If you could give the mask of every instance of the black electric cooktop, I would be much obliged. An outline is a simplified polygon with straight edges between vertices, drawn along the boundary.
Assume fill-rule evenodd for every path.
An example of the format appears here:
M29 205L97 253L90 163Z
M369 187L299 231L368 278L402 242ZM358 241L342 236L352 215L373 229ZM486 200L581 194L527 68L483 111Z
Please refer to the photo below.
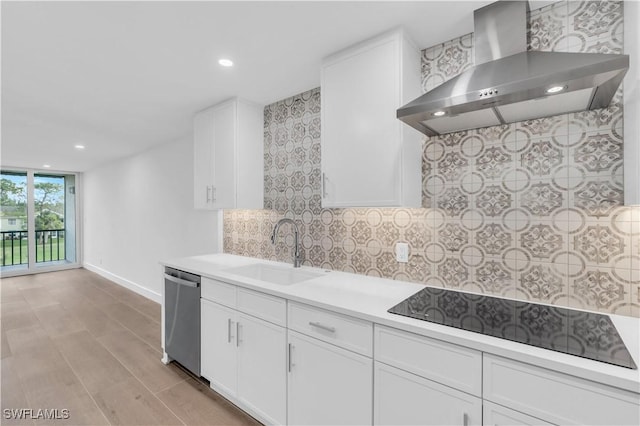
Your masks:
M427 287L391 308L388 312L496 337L633 369L638 369L609 317L605 315L557 307L435 288Z

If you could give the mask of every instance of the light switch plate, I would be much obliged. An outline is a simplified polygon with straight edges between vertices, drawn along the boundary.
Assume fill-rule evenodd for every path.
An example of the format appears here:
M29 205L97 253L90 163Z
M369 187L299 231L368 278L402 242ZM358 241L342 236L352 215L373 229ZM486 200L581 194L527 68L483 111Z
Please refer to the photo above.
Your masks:
M395 247L396 253L396 258L397 262L403 263L407 263L408 262L409 252L409 248L408 243L404 243L398 242Z

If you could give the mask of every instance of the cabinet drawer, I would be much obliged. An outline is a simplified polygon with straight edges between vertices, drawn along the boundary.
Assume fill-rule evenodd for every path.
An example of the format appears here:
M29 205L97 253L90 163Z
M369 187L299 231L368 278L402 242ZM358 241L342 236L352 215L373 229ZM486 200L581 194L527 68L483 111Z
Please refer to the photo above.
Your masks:
M236 286L219 281L204 277L202 277L201 286L201 297L209 300L232 308L236 308L237 301L236 290Z
M289 302L288 315L288 328L364 355L371 357L373 348L372 335L372 323L352 317L297 303Z
M374 362L374 425L482 425L482 400L479 398L379 362Z
M418 335L383 326L375 325L375 360L385 363L477 396L481 396L482 386L482 356L481 352Z
M248 314L265 320L281 326L286 326L286 300L281 298L242 288L237 288L237 306L238 310Z
M491 355L484 354L484 365L483 394L485 399L530 415L551 423L563 424L640 425L640 398L637 394L523 363Z
M540 425L547 426L552 426L552 424L516 411L492 403L488 401L483 401L483 425L504 426L518 425L525 426L536 426Z

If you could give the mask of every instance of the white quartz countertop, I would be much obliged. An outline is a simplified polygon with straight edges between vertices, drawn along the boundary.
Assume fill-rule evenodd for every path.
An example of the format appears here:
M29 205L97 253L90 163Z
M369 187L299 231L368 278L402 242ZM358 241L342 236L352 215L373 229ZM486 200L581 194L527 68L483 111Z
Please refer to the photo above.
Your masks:
M388 313L388 309L425 287L420 284L307 267L303 267L299 270L320 273L319 277L289 285L276 284L237 275L226 270L242 266L261 264L289 268L294 268L289 264L227 254L216 254L173 259L161 262L162 265L193 273L284 298L337 312L474 349L609 385L640 394L640 370L634 370L481 334ZM615 315L609 315L636 364L640 366L640 319Z

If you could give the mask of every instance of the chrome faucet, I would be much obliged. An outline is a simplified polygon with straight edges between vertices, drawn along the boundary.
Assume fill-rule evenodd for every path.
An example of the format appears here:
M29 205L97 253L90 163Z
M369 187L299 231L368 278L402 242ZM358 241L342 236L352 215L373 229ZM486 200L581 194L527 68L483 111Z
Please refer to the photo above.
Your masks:
M302 263L302 258L300 253L299 244L299 233L298 228L296 224L292 219L288 218L283 218L278 221L274 227L271 239L272 244L276 245L277 234L280 227L283 223L289 223L292 225L294 233L294 253L293 264L294 268L299 268Z

